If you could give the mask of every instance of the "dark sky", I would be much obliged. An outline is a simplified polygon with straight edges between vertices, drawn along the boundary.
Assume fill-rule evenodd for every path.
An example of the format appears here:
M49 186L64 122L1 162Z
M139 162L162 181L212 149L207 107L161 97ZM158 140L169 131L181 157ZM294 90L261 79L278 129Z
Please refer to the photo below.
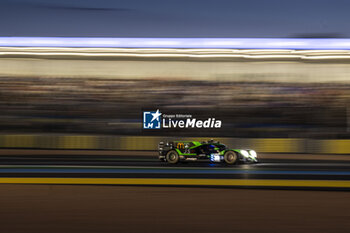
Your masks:
M350 1L346 0L202 0L56 0L0 0L0 36L90 36L113 37L272 37L318 36L350 37Z

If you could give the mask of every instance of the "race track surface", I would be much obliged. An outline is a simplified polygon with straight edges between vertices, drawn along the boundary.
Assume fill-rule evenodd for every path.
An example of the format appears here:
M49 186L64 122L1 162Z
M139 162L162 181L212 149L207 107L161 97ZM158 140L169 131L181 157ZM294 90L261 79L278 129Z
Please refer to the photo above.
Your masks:
M74 151L53 151L49 153L42 151L24 151L20 153L0 151L0 232L22 233L61 232L133 232L152 233L199 232L203 233L222 232L264 232L347 233L350 228L350 161L347 156L334 157L330 155L326 156L290 155L267 155L257 164L244 164L231 166L201 162L171 165L158 161L153 154L138 152L111 154L107 153Z
M271 159L266 156L257 164L242 164L229 166L221 163L197 162L190 162L173 165L158 161L157 156L140 152L132 154L105 155L107 154L96 155L70 154L66 151L66 154L47 154L37 153L40 155L30 154L9 154L3 153L0 157L0 183L20 183L31 184L35 183L46 184L84 184L119 185L159 185L182 186L221 186L247 188L313 189L332 190L350 190L350 162L347 157L343 156L344 160L334 160L330 154L330 160L320 159L296 159L286 158L282 155Z
M154 187L58 185L26 185L2 184L0 195L0 232L23 233L41 233L82 232L86 233L105 232L131 232L153 233L198 232L203 233L222 232L229 233L234 232L251 233L255 232L314 233L348 233L350 227L349 216L350 194L346 192L311 191L269 190L243 189L172 187Z

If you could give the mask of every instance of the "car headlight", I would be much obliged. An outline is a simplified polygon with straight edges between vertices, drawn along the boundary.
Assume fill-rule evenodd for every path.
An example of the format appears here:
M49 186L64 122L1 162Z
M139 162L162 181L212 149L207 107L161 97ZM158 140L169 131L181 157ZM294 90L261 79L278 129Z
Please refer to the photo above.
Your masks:
M245 157L249 157L249 155L248 151L244 150L241 150L240 153Z
M257 157L257 153L253 150L250 150L249 152L252 157L256 158Z

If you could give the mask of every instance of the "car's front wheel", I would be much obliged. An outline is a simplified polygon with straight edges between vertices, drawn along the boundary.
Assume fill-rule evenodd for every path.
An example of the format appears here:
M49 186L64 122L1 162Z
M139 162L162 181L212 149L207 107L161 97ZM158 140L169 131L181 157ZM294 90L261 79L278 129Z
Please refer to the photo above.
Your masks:
M166 155L166 161L171 164L175 164L179 162L179 157L178 153L174 150L169 151Z
M230 164L235 164L238 160L238 155L233 151L227 151L224 155L224 160L226 163L232 165Z

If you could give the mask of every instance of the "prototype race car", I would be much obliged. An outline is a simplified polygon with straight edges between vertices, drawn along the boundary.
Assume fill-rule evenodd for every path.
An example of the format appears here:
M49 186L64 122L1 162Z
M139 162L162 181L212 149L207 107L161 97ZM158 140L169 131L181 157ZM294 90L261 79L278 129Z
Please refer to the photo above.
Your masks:
M158 146L159 154L159 158L161 161L165 161L171 164L174 164L183 161L197 161L224 162L228 164L249 163L258 163L257 153L253 150L247 149L230 149L223 144L217 141L211 140L206 142L190 141L182 141L160 142Z

